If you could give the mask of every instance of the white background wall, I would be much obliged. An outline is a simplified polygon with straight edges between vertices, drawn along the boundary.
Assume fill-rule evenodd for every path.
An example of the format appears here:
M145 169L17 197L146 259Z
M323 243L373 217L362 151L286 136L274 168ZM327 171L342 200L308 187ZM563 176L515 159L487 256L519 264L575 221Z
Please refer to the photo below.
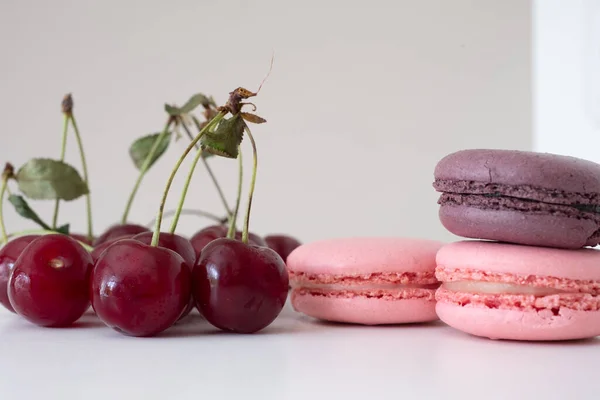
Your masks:
M72 91L89 161L97 233L118 220L136 173L127 155L127 147L136 137L162 128L164 120L163 102L182 102L193 92L204 91L223 103L229 91L240 85L255 89L267 70L273 49L276 55L274 70L256 103L269 124L254 128L261 154L251 229L263 234L275 231L289 232L306 241L334 236L367 235L405 235L449 239L437 219L437 195L431 186L435 162L445 154L465 147L531 148L531 15L529 2L520 0L330 1L165 1L24 1L8 0L0 2L0 112L3 118L0 140L1 158L19 165L34 156L58 156L61 125L60 101L64 93ZM140 223L152 219L169 170L186 142L179 141L148 176L130 218ZM199 169L186 205L218 212L222 209L205 172ZM233 203L237 164L230 159L212 162ZM84 201L78 201L63 208L62 222L68 219L78 231L84 231ZM192 233L207 223L192 217L181 222L182 233ZM7 211L7 222L10 231L31 227ZM79 166L73 140L69 142L68 160ZM35 205L50 220L50 202ZM176 203L177 191L169 199L170 208Z
M533 9L534 71L534 145L536 150L576 156L600 162L600 0L579 0L568 2L557 0L535 1Z

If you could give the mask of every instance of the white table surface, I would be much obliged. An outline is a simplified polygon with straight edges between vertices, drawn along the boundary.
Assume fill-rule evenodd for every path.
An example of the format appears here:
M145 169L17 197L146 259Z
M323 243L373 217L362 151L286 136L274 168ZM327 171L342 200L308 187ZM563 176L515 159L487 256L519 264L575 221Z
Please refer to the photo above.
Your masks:
M185 323L173 328L156 338L130 338L107 328L93 315L85 315L77 327L62 329L39 328L4 310L0 311L0 400L131 399L329 399L521 399L600 399L600 339L555 343L526 343L495 341L477 338L455 331L441 323L402 326L370 327L323 323L295 313L288 306L275 323L261 333L252 335L225 334L217 331L195 314Z

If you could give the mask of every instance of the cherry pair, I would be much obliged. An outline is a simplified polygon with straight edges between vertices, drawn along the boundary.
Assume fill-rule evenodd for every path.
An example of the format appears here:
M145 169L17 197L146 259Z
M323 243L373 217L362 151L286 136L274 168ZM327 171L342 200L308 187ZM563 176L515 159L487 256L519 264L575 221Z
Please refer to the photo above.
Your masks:
M146 336L161 332L190 311L190 296L208 322L221 329L234 332L253 333L267 326L278 316L287 298L288 277L284 262L275 252L267 247L244 244L238 240L219 238L211 241L201 252L196 262L194 249L188 240L180 236L167 233L160 233L158 248L135 242L136 240L151 243L152 233L146 232L129 239L117 240L100 254L92 278L92 304L99 317L108 325L131 335ZM171 303L159 302L163 285L154 293L147 293L144 288L150 289L150 284L140 279L155 278L155 282L177 282L175 293L182 295ZM158 304L149 304L144 314L154 316L151 331L137 329L133 324L139 314L139 306L134 299L156 298ZM172 276L155 276L156 272ZM192 285L185 285L186 280Z
M92 303L96 312L108 325L132 335L143 336L155 334L169 327L184 311L189 312L194 305L190 301L190 282L191 268L195 260L195 253L189 241L176 235L161 235L161 245L174 249L177 253L160 247L150 248L144 242L149 243L151 235L143 233L130 240L117 243L128 245L127 252L112 248L109 255L126 257L113 264L118 271L105 268L105 263L95 269L92 256L75 240L65 235L55 234L42 236L31 235L15 238L0 250L0 302L8 309L41 326L61 327L70 325L79 319ZM175 320L171 321L168 308L179 308ZM143 263L145 272L130 274L139 263ZM134 260L126 258L130 256L139 258ZM186 261L180 261L185 255Z

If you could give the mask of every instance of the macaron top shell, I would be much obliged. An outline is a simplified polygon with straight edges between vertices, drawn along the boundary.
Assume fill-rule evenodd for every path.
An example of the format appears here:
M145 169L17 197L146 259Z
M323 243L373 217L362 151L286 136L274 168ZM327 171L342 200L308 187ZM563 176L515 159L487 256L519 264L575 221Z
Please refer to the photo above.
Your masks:
M437 254L436 261L439 269L447 269L476 270L496 273L541 276L579 280L600 281L600 250L590 248L573 250L548 248L482 241L460 241L443 246Z
M482 182L493 184L518 185L530 185L541 188L585 194L600 194L600 164L574 157L545 153L530 152L513 150L470 149L456 152L448 155L439 161L435 168L434 175L436 180L455 180Z
M305 244L295 249L287 258L287 266L290 272L299 272L311 274L325 274L344 275L409 271L414 272L432 272L435 268L435 254L444 243L422 239L380 237L358 238L344 238L324 240Z

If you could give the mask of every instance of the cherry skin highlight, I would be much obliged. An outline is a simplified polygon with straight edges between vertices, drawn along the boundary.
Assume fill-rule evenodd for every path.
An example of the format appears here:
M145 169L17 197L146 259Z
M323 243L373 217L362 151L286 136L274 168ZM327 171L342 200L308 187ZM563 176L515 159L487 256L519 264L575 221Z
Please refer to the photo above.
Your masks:
M295 238L288 235L279 234L277 235L267 235L264 239L268 246L270 248L277 252L284 261L287 262L287 258L291 252L301 245L301 242Z
M0 303L10 311L14 313L15 311L10 303L8 296L8 284L12 270L13 270L14 264L27 245L40 236L41 235L26 235L11 240L0 249Z
M110 227L100 236L94 241L94 247L99 245L107 241L118 238L122 236L129 235L135 235L139 233L151 231L146 227L135 224L118 224Z
M173 251L162 247L153 247L132 239L124 239L117 242L104 251L95 264L91 281L91 290L92 306L96 314L105 324L122 333L131 336L154 336L166 330L176 322L189 303L190 293L190 268L181 256Z
M220 237L208 244L204 249L194 268L192 275L193 293L198 308L209 323L222 330L240 333L254 333L270 325L280 313L287 299L289 279L285 264L279 255L270 248L253 245L247 245L240 241Z
M175 252L181 256L189 267L191 272L196 260L196 253L189 240L179 235L166 232L161 232L159 236L158 247L166 248ZM134 236L133 239L141 242L150 246L152 240L153 234L152 232L145 232ZM189 314L194 307L195 304L190 292L189 303L179 319L181 319Z
M197 257L199 257L202 250L207 244L218 238L225 238L227 235L228 227L224 225L212 225L202 229L192 236L190 241L196 252ZM249 233L249 243L258 246L267 246L266 242L259 236L253 233ZM241 241L242 234L239 230L236 234L236 239Z
M89 279L93 266L92 259L88 252L75 240L68 236L60 234L49 234L35 239L25 248L15 263L8 285L8 294L11 304L16 312L32 323L47 327L62 327L70 325L79 319L89 307L90 303L89 286Z

